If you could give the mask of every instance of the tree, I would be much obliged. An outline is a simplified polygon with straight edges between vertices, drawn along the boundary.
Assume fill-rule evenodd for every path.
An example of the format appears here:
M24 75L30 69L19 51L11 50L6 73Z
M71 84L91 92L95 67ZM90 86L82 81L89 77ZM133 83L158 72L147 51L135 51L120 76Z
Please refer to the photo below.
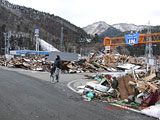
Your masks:
M4 23L1 28L2 32L5 32L6 30L6 25Z

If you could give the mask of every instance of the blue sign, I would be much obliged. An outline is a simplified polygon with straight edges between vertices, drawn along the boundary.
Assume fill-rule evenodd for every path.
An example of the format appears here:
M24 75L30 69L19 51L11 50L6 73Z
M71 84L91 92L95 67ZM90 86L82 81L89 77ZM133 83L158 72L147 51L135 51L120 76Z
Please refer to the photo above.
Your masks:
M129 33L131 34L125 35L125 40L126 44L131 45L138 44L140 35L140 33L135 33L137 34L133 33Z
M33 53L46 54L50 54L50 52L44 51L16 51L17 54L20 53L18 54L23 53Z
M35 33L38 34L39 34L39 29L35 29Z

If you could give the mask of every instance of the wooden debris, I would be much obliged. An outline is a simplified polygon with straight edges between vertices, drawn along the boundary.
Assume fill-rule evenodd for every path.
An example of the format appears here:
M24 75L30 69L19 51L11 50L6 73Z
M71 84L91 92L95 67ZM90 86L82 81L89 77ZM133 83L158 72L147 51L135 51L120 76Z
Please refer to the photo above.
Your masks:
M128 99L128 96L133 95L134 95L134 93L133 89L128 83L131 81L133 81L132 77L128 75L118 78L118 84L119 82L118 89L120 93L120 97L123 99Z
M145 83L147 82L142 81L138 81L136 87L139 91L143 92L147 91L148 87L149 86Z
M156 74L154 73L146 77L142 78L142 80L148 81L154 78L155 76L156 78Z
M152 84L153 83L148 82L147 83L150 87L150 89L155 90L159 88L157 86Z
M50 71L50 63L47 63L47 61L44 62L43 57L41 57L29 58L25 57L21 58L23 57L17 58L5 59L4 57L0 57L0 64L1 66L5 66L15 68L20 68L28 70L39 71Z

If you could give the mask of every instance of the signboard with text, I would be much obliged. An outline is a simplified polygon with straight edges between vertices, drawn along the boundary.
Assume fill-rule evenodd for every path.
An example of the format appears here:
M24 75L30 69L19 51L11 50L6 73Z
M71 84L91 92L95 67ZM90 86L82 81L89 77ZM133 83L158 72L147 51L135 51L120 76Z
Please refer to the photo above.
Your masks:
M35 29L35 32L38 36L39 32L39 29Z
M126 44L131 45L138 44L140 35L140 33L131 33L127 35L125 35L125 40Z
M105 46L105 50L110 50L110 46Z

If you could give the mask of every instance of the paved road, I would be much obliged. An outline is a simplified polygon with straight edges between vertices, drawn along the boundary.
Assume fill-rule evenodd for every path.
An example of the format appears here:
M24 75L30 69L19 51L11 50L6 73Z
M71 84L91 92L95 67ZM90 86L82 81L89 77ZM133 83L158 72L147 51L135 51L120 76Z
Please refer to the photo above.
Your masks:
M51 84L49 81L45 80L39 79L18 73L19 72L4 70L0 69L0 120L145 120L154 120L154 118L149 117L131 111L123 110L107 110L107 106L112 106L108 104L96 101L86 102L82 101L79 96L70 90L66 86L67 82L74 79L75 75L62 75L61 79L64 79L59 83L55 84ZM81 78L81 75L75 76ZM41 75L43 74L39 74L39 76Z

